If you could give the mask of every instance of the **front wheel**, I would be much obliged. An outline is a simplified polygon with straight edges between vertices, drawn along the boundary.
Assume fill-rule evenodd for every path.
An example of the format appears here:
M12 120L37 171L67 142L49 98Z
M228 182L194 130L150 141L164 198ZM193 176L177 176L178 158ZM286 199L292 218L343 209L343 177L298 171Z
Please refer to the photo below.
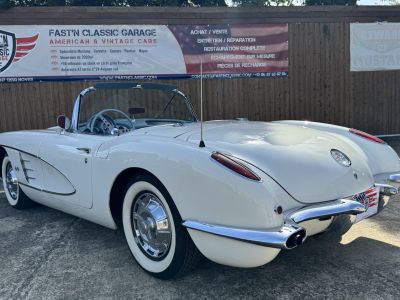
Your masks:
M156 277L163 279L168 279L183 275L195 267L200 257L199 253L186 230L181 224L182 220L172 200L164 186L155 178L149 175L137 175L127 186L122 211L123 227L126 239L131 252L138 264L146 271Z
M11 162L8 156L3 159L2 168L2 181L4 189L5 194L8 202L11 206L17 209L25 209L34 206L35 203L30 199L26 195L20 188L16 174Z

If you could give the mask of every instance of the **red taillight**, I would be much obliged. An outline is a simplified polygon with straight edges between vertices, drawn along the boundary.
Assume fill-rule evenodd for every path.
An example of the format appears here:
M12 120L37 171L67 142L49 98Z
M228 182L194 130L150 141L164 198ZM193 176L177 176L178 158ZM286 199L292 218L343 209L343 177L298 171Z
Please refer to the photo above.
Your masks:
M364 138L374 142L382 144L386 144L386 142L372 135L362 131L355 129L349 129L349 133L350 132Z
M214 152L211 156L212 158L221 164L235 172L243 176L252 180L259 181L262 179L247 167L241 163L223 154L218 152Z

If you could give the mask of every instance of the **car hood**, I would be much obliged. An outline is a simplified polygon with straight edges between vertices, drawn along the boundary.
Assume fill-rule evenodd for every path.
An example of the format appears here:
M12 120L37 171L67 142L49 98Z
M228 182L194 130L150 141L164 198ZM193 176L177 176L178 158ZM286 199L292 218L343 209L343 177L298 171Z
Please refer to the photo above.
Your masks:
M204 138L206 147L214 151L218 151L235 156L251 164L272 178L280 185L295 199L304 203L314 203L347 197L366 190L373 185L373 177L369 168L366 155L357 145L350 140L339 135L305 127L276 123L240 121L215 121L204 123ZM200 135L200 129L198 123L171 130L163 130L159 128L152 133L158 135L167 135L193 143L199 143ZM331 156L330 149L338 149L344 153L350 158L352 163L350 167L345 167L337 163Z

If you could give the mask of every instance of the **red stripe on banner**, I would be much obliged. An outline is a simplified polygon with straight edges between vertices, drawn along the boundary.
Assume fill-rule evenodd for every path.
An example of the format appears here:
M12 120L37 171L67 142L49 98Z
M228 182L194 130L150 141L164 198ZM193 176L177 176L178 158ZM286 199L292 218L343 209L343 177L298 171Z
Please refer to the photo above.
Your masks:
M283 61L287 67L288 61L285 56L287 52L285 51L283 52L276 53L275 58L269 59L253 57L254 58L246 58L244 59L239 56L248 54L244 53L214 53L201 55L195 54L197 55L185 55L185 62L188 64L198 64L198 66L200 61L202 61L204 66L206 64L211 64L233 62L266 62L269 64L275 64L273 63L281 64Z
M242 65L244 64L249 63L255 66L267 68L274 67L284 68L287 72L288 66L287 61L278 61L270 62L264 65L258 65L257 62L250 61L243 63L239 62L242 66L234 67L237 68L244 68L249 67L249 65ZM220 62L213 62L211 63L203 63L203 72L211 72L223 69L227 70L233 68L229 66L229 62L226 66L221 67L221 66L217 67L222 63ZM191 64L187 64L187 68L188 68L192 69L195 73L200 72L198 63L196 63L196 59L193 59L193 63ZM192 71L191 74L193 74Z
M286 34L274 34L272 35L264 34L264 36L256 36L258 37L250 36L244 36L242 37L232 36L232 38L233 39L227 40L226 45L231 44L231 45L236 44L236 45L240 44L253 45L266 45L273 44L284 43L288 44L288 35ZM243 40L247 41L245 42L241 41ZM246 38L250 38L251 39L246 39Z
M17 45L16 50L17 51L29 51L33 49L36 45L37 44L30 44L26 45Z
M236 73L259 72L274 72L279 70L283 72L288 72L288 65L287 61L275 61L269 63L265 65L257 65L257 62L253 62L239 63L242 65L239 67L233 67L229 66L219 67L217 66L221 63L209 63L203 64L203 73L217 74L219 73L223 74L231 72ZM200 72L198 63L195 63L200 60L194 60L194 64L186 64L188 74L199 74Z
M370 203L369 206L370 207L376 206L378 204L374 203Z
M16 39L17 46L18 45L27 44L31 44L36 42L39 36L39 34L37 34L31 37L19 38Z
M260 25L248 25L248 29L247 26L241 25L232 25L231 28L231 35L235 37L253 37L266 36L266 31L268 31L268 35L277 34L284 34L288 37L288 26L287 24L283 24L271 25L266 26L262 24L258 24Z
M29 52L16 52L15 57L17 58L21 58L27 55Z
M271 54L275 54L276 57L288 57L288 43L281 43L279 44L261 45L266 47L262 50L258 50L249 48L244 48L248 45L231 45L240 47L236 49L232 49L228 48L226 52L223 47L229 47L224 45L220 46L215 46L211 45L205 47L211 50L207 51L197 52L183 52L184 57L192 55L200 55L205 56L213 54Z
M238 68L230 68L220 69L216 70L206 71L203 65L203 74L229 74L250 73L260 73L281 72L288 72L288 71L281 67L277 66L271 66L267 68L265 67L260 67ZM200 74L200 71L198 71L198 65L189 65L188 67L187 65L187 70L188 74Z

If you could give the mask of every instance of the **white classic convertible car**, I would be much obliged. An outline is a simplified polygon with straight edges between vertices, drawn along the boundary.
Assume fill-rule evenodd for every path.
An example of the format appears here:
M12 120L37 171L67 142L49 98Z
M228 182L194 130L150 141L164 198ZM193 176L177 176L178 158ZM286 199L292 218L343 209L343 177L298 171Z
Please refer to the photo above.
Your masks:
M26 208L37 202L113 229L122 226L130 250L138 264L146 271L159 278L170 278L183 274L193 268L202 254L214 262L237 267L254 267L266 264L275 258L282 249L293 249L302 244L310 236L335 239L347 232L353 223L379 213L397 191L400 174L400 161L393 149L380 139L361 131L332 125L301 121L251 122L246 119L200 123L187 97L174 86L148 83L142 84L128 83L99 83L82 91L77 98L73 109L72 122L65 116L58 117L58 126L43 130L21 131L0 134L0 155L1 175L6 197L10 205L18 209ZM205 146L200 143L203 131Z

